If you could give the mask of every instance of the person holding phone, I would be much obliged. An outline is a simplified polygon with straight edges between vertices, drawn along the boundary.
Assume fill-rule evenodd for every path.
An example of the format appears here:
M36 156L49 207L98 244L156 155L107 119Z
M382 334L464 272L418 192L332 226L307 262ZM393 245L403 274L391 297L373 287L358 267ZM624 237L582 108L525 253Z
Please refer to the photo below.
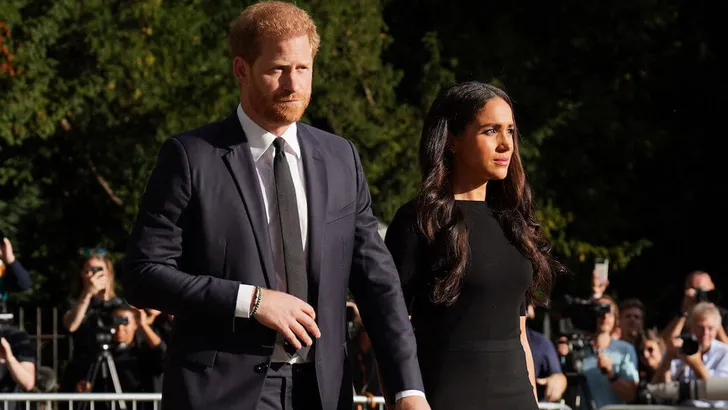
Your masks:
M608 269L609 263L607 259L597 259L595 263L593 272L592 273L592 299L596 300L604 296L607 289L609 285L608 274Z
M29 290L32 282L29 274L15 256L13 246L10 240L5 236L4 232L0 231L0 299L2 306L2 311L6 312L6 303L9 292L20 292Z
M65 374L61 381L61 392L73 392L78 381L86 376L89 361L94 359L97 349L96 335L97 331L97 316L106 305L115 304L121 304L121 299L117 298L114 289L114 269L112 261L108 258L107 253L104 249L98 248L94 249L83 249L80 253L83 258L80 272L76 283L74 295L68 302L68 307L63 317L63 325L72 336L74 349Z

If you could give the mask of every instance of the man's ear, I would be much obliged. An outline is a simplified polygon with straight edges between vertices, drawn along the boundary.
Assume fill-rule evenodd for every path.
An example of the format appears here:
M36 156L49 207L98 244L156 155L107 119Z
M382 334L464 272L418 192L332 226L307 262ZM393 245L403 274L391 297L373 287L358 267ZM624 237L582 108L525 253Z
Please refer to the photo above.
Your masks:
M242 84L247 81L250 75L250 67L246 61L241 57L238 56L233 59L233 72L239 84L243 85Z

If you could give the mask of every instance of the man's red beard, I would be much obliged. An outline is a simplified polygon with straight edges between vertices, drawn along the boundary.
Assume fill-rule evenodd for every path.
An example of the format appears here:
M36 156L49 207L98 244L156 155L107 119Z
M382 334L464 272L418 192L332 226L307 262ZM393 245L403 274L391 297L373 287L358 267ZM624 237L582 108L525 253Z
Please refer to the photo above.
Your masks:
M288 94L280 96L271 97L263 94L255 87L251 87L250 92L250 101L255 110L259 112L265 120L275 124L291 124L300 120L304 113L310 101L310 95L306 95L299 93ZM285 102L287 101L296 101L294 102Z
M310 97L297 94L293 94L287 96L276 98L272 106L269 108L271 119L276 119L277 122L287 123L291 123L299 121L303 115L310 101ZM294 102L286 102L288 101L296 101Z

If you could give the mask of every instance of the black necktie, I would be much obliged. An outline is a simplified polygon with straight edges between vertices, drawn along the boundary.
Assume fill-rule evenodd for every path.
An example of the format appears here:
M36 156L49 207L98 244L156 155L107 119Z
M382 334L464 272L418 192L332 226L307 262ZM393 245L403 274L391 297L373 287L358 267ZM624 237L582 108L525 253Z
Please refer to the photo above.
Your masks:
M280 228L284 257L286 288L288 293L308 303L308 282L305 263L296 194L289 166L284 151L285 141L279 137L274 140L275 153L274 160L274 171ZM304 346L299 352L300 357L305 357L309 349ZM293 348L285 349L291 353Z

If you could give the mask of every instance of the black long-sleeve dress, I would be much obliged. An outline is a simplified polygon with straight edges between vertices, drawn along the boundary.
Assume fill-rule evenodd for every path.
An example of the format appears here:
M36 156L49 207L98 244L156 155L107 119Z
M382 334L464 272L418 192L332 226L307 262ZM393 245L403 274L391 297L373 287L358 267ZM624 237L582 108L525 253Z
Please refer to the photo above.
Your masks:
M520 316L525 315L525 294L532 280L533 270L531 263L506 237L499 222L485 201L457 201L469 230L470 260L459 298L453 305L446 307L431 303L432 285L432 253L417 226L415 203L411 201L399 210L387 231L386 242L399 271L406 300L411 311L426 396L433 410L503 409L518 410L535 410L537 406L529 380L525 356L520 340Z

